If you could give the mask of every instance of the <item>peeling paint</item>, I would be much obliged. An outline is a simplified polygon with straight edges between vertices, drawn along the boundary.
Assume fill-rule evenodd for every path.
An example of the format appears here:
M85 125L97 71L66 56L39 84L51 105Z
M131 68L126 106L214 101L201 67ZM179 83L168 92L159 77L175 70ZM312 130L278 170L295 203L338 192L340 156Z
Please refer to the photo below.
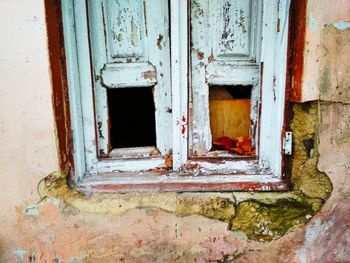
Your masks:
M196 217L197 226L188 230L193 234L183 239L188 243L193 242L194 236L201 232L200 218L204 217L221 221L230 228L235 239L242 240L252 239L257 240L272 240L292 231L309 221L313 220L311 224L306 227L305 242L301 231L292 236L294 243L303 242L305 246L300 249L301 260L307 256L308 248L318 242L324 232L330 234L335 223L331 221L320 220L316 217L324 215L313 216L320 208L331 194L332 185L326 174L317 170L318 156L318 127L320 120L318 102L293 105L293 115L292 128L295 136L292 180L295 192L278 194L274 193L257 194L247 193L234 193L235 200L228 198L201 195L197 196L185 196L179 193L123 194L111 194L84 196L68 187L65 177L52 175L43 180L39 186L40 195L44 198L39 204L19 209L24 219L18 220L19 228L24 220L27 225L27 230L36 227L41 239L39 243L43 241L43 249L52 246L54 250L60 246L58 233L64 233L81 238L85 250L98 249L97 243L103 246L101 254L112 256L113 248L108 248L108 240L117 248L113 238L118 238L118 232L113 232L113 236L107 233L95 232L95 228L103 219L113 215L109 226L118 227L119 220L124 213L144 210L146 215L157 219L150 228L154 239L162 235L167 237L167 227L164 221L158 221L156 214L159 209L169 212L168 217L176 222L176 237L170 238L166 242L154 245L159 254L171 256L183 253L184 249L177 243L182 234L178 219L196 214L202 217ZM226 242L220 237L216 237L218 231L215 228L209 236L196 247L191 245L191 249L201 251L198 247L213 250L210 260L233 261L239 248L234 241ZM66 205L61 205L57 211L59 217L68 218L66 225L52 216L46 223L55 225L51 230L41 219L43 207L49 215L51 209L57 208L49 205L41 206L46 202L54 204L62 201ZM276 255L275 245L288 241L289 236L277 244L277 240L268 245L250 241L253 251L243 249L241 253L259 254L262 249ZM126 248L133 248L133 254L142 253L136 249L141 247L147 242L151 243L155 240L148 240L143 228L139 232L142 238ZM31 250L21 245L22 249L14 250L10 249L8 253L12 253L21 261L28 258ZM325 70L323 82L320 88L326 91L333 82L332 77L332 71ZM141 226L140 221L145 220L141 213L137 214L132 226L126 221L124 231ZM344 130L339 131L342 135L331 139L333 143L346 143L348 130L344 124ZM339 242L338 258L347 258L339 253L346 253L346 243ZM69 225L80 216L82 225ZM336 213L338 209L335 205L331 210L325 210L331 213ZM111 229L101 223L100 230ZM345 30L342 24L335 27L339 30ZM276 251L280 253L287 253L285 248ZM186 118L181 118L179 125L186 122ZM345 113L340 110L334 115L338 116ZM213 225L219 223L212 220L206 220ZM88 237L87 230L90 226L92 231ZM335 168L327 166L327 173ZM73 228L84 230L81 232L74 232ZM295 244L287 248L295 251ZM79 262L78 256L70 262ZM91 220L100 213L97 221ZM57 256L55 262L60 262L61 257ZM39 256L33 256L31 260L39 259ZM119 240L128 242L126 237ZM220 255L223 247L226 252ZM60 227L64 228L61 232L57 231ZM334 204L334 198L328 208ZM330 129L328 122L325 128ZM339 155L346 155L343 151ZM103 241L103 234L107 236ZM79 242L73 239L72 243ZM62 261L67 262L63 257Z
M151 70L143 72L143 78L145 79L152 80L157 79L157 77L155 71Z
M350 29L350 21L341 21L331 24L334 25L337 29L342 31L348 29Z
M318 21L316 17L315 17L311 11L309 11L307 17L307 22L309 29L310 27L312 31L316 32L318 29Z
M164 37L162 34L159 34L157 41L157 46L161 51L162 47L162 41Z
M19 263L23 263L24 261L24 256L29 252L26 250L22 249L18 249L12 252L17 256L18 262Z
M34 205L27 207L24 212L27 216L33 217L37 217L39 215L39 211L37 209Z

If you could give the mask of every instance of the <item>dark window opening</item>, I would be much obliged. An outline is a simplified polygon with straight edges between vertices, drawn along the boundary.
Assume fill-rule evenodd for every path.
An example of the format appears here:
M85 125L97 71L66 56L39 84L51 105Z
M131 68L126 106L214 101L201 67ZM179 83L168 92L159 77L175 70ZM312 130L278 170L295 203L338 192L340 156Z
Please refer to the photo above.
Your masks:
M156 146L155 114L155 109L153 95L153 88L143 87L145 88L128 88L108 89L108 103L109 111L110 133L110 141L112 149L117 148L137 147L148 146Z
M252 145L251 134L251 118L250 114L251 106L251 98L252 86L247 86L237 85L235 86L210 86L209 91L209 103L210 123L212 138L212 151L222 150L234 155L255 156L255 150Z

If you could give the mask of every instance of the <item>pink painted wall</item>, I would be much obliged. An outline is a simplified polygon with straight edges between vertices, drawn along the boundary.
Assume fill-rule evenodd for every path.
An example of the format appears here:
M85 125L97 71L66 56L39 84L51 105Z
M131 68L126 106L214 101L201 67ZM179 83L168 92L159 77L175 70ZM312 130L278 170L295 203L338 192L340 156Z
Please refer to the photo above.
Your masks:
M79 262L196 262L211 262L236 257L235 262L349 262L350 256L350 125L349 63L350 29L346 22L350 22L350 0L309 0L308 9L307 42L305 59L303 100L321 99L321 124L319 128L319 144L320 156L318 167L331 178L334 189L331 196L322 209L306 226L275 241L264 243L249 241L240 233L229 231L225 223L199 216L180 217L155 208L141 209L132 209L120 215L90 213L78 211L56 199L40 200L37 191L38 181L59 168L55 142L55 128L52 109L50 77L46 36L44 1L34 0L0 1L0 84L0 172L2 187L0 194L0 262Z
M322 38L322 33L325 27L335 24L335 25L350 21L350 0L325 1L313 0L308 0L307 11L306 43L304 55L304 70L302 90L302 101L318 100L320 97L319 87L322 69L324 61L322 61L324 54ZM339 59L346 59L347 56L339 56ZM339 55L344 53L339 50ZM342 67L338 67L339 71Z
M51 98L51 88L46 37L44 2L34 0L28 1L12 0L10 1L0 1L0 30L1 34L0 47L0 172L2 189L0 193L0 247L3 247L4 238L11 237L13 233L11 227L16 221L16 208L20 205L29 205L38 201L37 185L39 180L58 168L57 152L55 142L55 130Z

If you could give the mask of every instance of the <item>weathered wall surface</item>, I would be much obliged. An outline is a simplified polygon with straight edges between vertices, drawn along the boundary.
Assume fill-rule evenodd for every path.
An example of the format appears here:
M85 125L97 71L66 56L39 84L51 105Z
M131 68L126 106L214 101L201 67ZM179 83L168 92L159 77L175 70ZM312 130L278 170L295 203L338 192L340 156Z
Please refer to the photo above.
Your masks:
M334 27L334 30L344 31L340 28L349 27L349 23L350 5L348 0L325 1L323 0L308 0L307 13L307 17L306 38L304 54L304 67L303 84L302 101L316 100L320 98L324 98L324 94L320 94L322 87L321 80L324 79L324 70L329 70L329 74L332 74L332 85L338 85L336 78L339 77L345 80L346 70L349 71L347 60L347 56L339 55L349 49L349 45L344 44L340 45L335 45L335 40L340 41L348 40L348 34L339 32L330 33L330 28ZM331 62L331 59L333 63L331 66L336 72L330 72L331 69L325 69L327 63ZM333 53L325 57L325 52L329 52ZM349 73L347 78L349 86ZM326 63L325 59L330 61ZM350 92L345 90L342 92ZM333 44L329 43L333 41Z
M15 233L13 227L16 223L18 207L32 204L38 201L37 185L39 180L49 173L58 169L57 152L55 142L51 95L50 72L49 72L44 6L44 1L28 1L13 0L9 1L0 1L0 30L1 34L0 49L0 175L1 179L0 204L0 254L10 253L18 247L14 242L9 247L9 241L13 239ZM6 262L17 262L14 258Z
M350 256L350 127L350 73L350 0L320 1L309 0L304 79L304 95L314 102L293 105L294 118L291 125L296 136L292 182L296 192L283 194L267 193L263 194L237 193L198 195L167 193L84 196L67 188L64 180L57 172L39 183L40 179L59 169L55 144L54 125L51 101L51 89L46 37L44 1L29 0L23 1L0 1L0 31L2 35L0 46L0 147L0 172L3 189L0 193L0 262L350 262Z

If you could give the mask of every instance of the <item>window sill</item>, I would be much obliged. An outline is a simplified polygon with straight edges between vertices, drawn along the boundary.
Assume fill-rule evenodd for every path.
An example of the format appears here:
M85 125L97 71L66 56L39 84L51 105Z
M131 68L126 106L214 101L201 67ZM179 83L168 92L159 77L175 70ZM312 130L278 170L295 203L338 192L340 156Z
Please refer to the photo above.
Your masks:
M106 173L95 175L86 175L83 180L71 186L80 192L87 194L96 193L127 192L136 191L140 192L153 191L158 191L162 192L169 191L185 192L204 191L267 191L289 191L289 181L279 178L274 178L270 175L254 174L209 174L202 175L195 172L170 172L162 174L155 172L128 172Z

